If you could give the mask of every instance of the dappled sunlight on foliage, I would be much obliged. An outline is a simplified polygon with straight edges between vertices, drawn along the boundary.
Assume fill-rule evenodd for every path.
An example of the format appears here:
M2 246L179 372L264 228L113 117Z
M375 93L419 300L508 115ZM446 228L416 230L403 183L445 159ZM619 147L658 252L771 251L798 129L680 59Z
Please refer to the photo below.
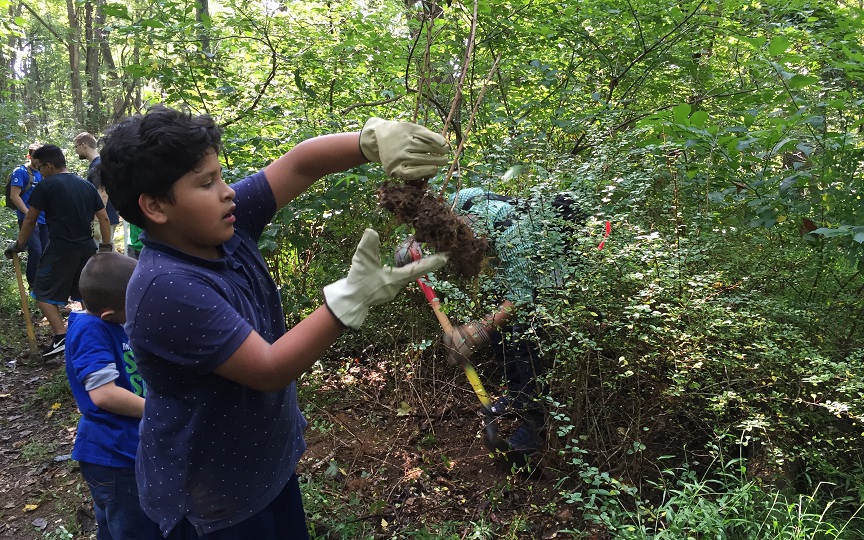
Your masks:
M391 303L373 307L362 329L346 333L300 382L301 405L310 421L303 487L314 538L593 538L862 538L864 411L864 102L864 13L860 2L748 1L477 2L458 2L369 1L205 4L163 0L153 3L75 2L71 20L65 3L49 0L36 5L9 3L0 76L0 155L5 177L34 139L65 147L73 173L85 170L68 148L72 136L84 128L99 134L120 117L159 102L213 115L226 129L220 158L229 184L259 170L302 141L325 133L359 130L369 116L417 122L446 137L459 158L427 183L431 194L445 197L460 187L480 187L518 198L538 224L537 252L527 257L539 269L555 261L557 286L542 288L524 316L538 328L551 389L539 480L498 468L483 446L480 405L462 371L444 362L439 325L415 284ZM317 182L277 214L259 243L291 327L322 305L321 288L344 277L364 227L380 231L383 263L393 264L392 252L415 228L378 206L377 191L392 181L377 164L368 163ZM44 462L17 469L27 455L39 461L63 428L29 442L23 422L52 425L72 413L66 395L38 369L13 362L25 348L17 321L1 336L6 386L51 401L24 412L24 397L3 389L4 429L15 425L2 453L15 461L16 498L39 501L39 518L49 517ZM476 279L446 267L429 277L452 323L476 320L499 302L486 259ZM585 220L562 225L541 202L564 190L575 193ZM9 264L0 273L0 311L10 322L21 320L17 285ZM0 531L14 540L33 538L31 521L13 504ZM490 394L501 392L502 369L485 350L474 361ZM41 530L42 537L72 538L74 512L65 507L56 530ZM0 225L8 242L18 233L15 217L5 211ZM76 506L83 496L61 489ZM54 401L60 413L44 417Z

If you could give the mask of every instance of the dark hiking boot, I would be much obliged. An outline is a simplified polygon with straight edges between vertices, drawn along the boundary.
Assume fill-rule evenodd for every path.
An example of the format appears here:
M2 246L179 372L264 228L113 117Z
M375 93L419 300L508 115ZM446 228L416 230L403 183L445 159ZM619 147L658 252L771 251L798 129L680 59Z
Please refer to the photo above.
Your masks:
M513 450L527 454L533 454L540 450L540 442L539 437L535 429L526 422L521 425L511 436L508 440L508 443Z

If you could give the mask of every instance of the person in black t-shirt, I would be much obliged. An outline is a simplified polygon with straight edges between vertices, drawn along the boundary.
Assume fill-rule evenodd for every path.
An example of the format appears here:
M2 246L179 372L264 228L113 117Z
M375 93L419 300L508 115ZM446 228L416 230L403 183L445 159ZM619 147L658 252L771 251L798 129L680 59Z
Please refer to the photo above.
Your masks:
M31 153L31 165L43 174L43 180L36 185L29 199L30 206L19 231L18 238L7 247L4 253L10 259L14 253L26 250L26 241L34 230L40 212L44 211L49 231L49 241L40 259L31 293L51 327L54 337L51 344L41 352L43 357L53 356L65 350L66 325L58 306L65 306L70 299L81 300L78 284L81 271L88 260L98 250L92 235L91 223L95 217L99 220L102 238L110 238L110 223L102 200L94 186L82 178L68 171L65 157L61 149L54 145L46 145ZM103 251L113 251L113 243L99 244L99 249Z

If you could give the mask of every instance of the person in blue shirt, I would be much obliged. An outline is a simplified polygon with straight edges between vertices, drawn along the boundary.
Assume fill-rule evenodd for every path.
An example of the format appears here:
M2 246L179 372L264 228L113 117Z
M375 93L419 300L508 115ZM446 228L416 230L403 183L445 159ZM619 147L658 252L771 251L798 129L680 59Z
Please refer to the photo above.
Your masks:
M39 170L34 167L31 158L31 154L43 146L38 143L33 143L28 147L27 162L15 168L11 174L9 196L15 207L19 231L29 208L28 202L35 186L41 181L42 176ZM36 280L36 273L39 260L48 242L48 228L46 224L44 212L40 212L32 234L28 237L26 243L27 259L25 273L28 285L32 288Z
M96 540L134 540L151 538L156 527L142 512L139 500L134 467L139 438L139 424L144 411L146 388L140 375L124 329L126 288L135 267L135 259L116 253L107 252L94 254L81 271L80 286L84 310L70 313L66 345L66 371L71 390L81 413L71 457L79 462L82 475L89 487L93 500L97 525Z
M357 329L371 306L389 301L408 283L447 262L443 253L402 268L381 267L378 233L368 228L356 249L347 277L323 287L324 304L288 331L279 292L258 249L258 240L277 212L322 177L372 161L381 163L388 174L407 179L431 177L448 161L449 148L444 138L416 124L369 118L361 132L329 134L305 140L255 174L229 186L223 179L220 160L221 130L208 115L195 116L159 105L110 127L104 138L100 172L110 197L123 219L142 228L143 249L128 289L126 329L147 391L136 469L142 509L168 539L304 539L309 537L295 468L306 447L302 432L307 424L298 407L295 380L315 364L346 328Z

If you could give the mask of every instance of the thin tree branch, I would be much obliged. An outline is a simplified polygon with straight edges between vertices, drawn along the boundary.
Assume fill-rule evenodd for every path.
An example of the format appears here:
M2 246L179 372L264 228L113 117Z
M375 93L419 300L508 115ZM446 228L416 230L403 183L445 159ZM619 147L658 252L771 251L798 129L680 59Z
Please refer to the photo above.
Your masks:
M634 66L651 53L663 43L672 35L677 32L698 12L701 7L705 4L706 0L701 0L699 4L668 32L653 43L650 47L646 48L638 55L619 73L614 75L609 82L609 89L606 101L611 101L612 95L619 82Z
M458 107L462 97L462 89L467 72L467 67L473 55L478 17L478 0L474 0L471 27L468 39L468 44L462 64L460 67L460 76L456 86L456 92L452 101L450 110L444 124L442 135L446 138L448 127ZM493 71L490 76L494 73L494 66ZM497 59L495 65L497 66Z
M356 103L348 106L340 111L340 114L345 115L349 113L353 110L360 107L371 107L383 105L401 100L406 95L399 95L392 98L387 99L378 101L370 102Z
M66 40L62 37L45 21L26 3L22 2L21 5L31 13L54 37L64 45L68 47Z
M233 118L221 124L224 126L228 126L242 119L250 114L258 105L275 77L278 68L277 51L270 38L269 34L264 31L264 42L271 52L271 60L270 70L265 80L261 86L257 94L250 105Z
M500 52L492 66L489 73L484 82L474 106L469 117L468 124L465 128L463 137L454 153L454 159L443 181L439 194L439 198L443 198L444 192L458 163L460 155L463 150L467 140L467 135L470 131L480 105L484 97L490 81L497 71L502 55ZM446 125L445 127L445 135L446 133Z

